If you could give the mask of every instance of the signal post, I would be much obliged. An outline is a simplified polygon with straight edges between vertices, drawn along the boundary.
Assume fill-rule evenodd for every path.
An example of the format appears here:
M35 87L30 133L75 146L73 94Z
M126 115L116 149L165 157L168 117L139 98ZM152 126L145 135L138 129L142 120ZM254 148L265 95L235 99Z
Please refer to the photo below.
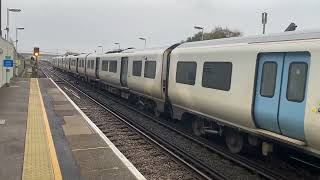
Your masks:
M39 47L34 47L33 54L33 55L35 58L35 62L33 70L33 75L34 77L38 77L39 73L38 75L38 58L40 55L40 51Z

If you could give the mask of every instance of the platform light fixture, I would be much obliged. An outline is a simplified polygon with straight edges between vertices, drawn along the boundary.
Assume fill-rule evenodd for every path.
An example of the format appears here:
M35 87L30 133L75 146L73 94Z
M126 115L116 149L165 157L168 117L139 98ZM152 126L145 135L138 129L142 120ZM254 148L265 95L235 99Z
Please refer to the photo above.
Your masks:
M147 43L147 39L145 38L140 37L139 39L144 41L144 48L146 48Z
M120 50L120 42L119 44L118 42L113 44L118 45L118 49Z
M201 42L202 40L203 42L204 36L204 27L196 26L194 26L195 29L203 31L202 32Z
M101 46L98 46L98 48L101 48L101 52L103 55L104 51L103 46L99 45Z
M21 9L11 8L7 8L7 25L6 29L7 33L7 40L11 39L9 37L9 13L12 12L17 12L15 13L21 12Z

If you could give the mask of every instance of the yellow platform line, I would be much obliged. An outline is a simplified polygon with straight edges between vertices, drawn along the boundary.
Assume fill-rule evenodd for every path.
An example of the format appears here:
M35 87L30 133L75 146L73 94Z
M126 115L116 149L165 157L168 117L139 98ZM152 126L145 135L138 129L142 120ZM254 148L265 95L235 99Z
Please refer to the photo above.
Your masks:
M50 127L43 101L38 81L37 79L30 79L30 90L28 112L27 128L25 144L24 162L23 169L22 180L62 180L62 177L53 141Z

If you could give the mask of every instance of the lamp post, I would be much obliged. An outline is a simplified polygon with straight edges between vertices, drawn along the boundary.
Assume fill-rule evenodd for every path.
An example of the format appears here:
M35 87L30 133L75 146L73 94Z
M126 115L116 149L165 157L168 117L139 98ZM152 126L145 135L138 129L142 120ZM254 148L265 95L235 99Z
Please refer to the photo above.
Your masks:
M103 46L99 45L101 46L98 46L98 48L101 48L102 54L104 53Z
M262 14L262 18L263 30L263 34L265 34L265 30L267 22L268 13L267 12L263 12Z
M7 40L9 40L9 13L12 12L21 12L21 9L13 9L7 8L7 25L6 29L7 33Z
M146 48L147 42L146 38L139 38L139 39L144 41L144 48Z
M115 43L113 44L118 45L118 49L120 50L120 43Z
M16 28L16 50L18 53L18 30L24 30L24 28L22 27L18 27L20 28Z
M202 30L202 36L201 41L203 41L204 33L204 27L196 26L194 26L195 29Z

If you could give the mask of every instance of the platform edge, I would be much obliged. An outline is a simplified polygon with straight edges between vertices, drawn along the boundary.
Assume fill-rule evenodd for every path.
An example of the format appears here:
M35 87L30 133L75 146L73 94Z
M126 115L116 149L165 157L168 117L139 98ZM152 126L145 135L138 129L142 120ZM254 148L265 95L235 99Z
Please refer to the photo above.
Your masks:
M135 167L117 148L116 147L103 133L86 115L72 100L54 81L50 78L49 78L51 81L59 90L68 100L74 107L84 118L91 127L105 142L110 148L124 164L135 177L139 180L146 180L146 179Z

